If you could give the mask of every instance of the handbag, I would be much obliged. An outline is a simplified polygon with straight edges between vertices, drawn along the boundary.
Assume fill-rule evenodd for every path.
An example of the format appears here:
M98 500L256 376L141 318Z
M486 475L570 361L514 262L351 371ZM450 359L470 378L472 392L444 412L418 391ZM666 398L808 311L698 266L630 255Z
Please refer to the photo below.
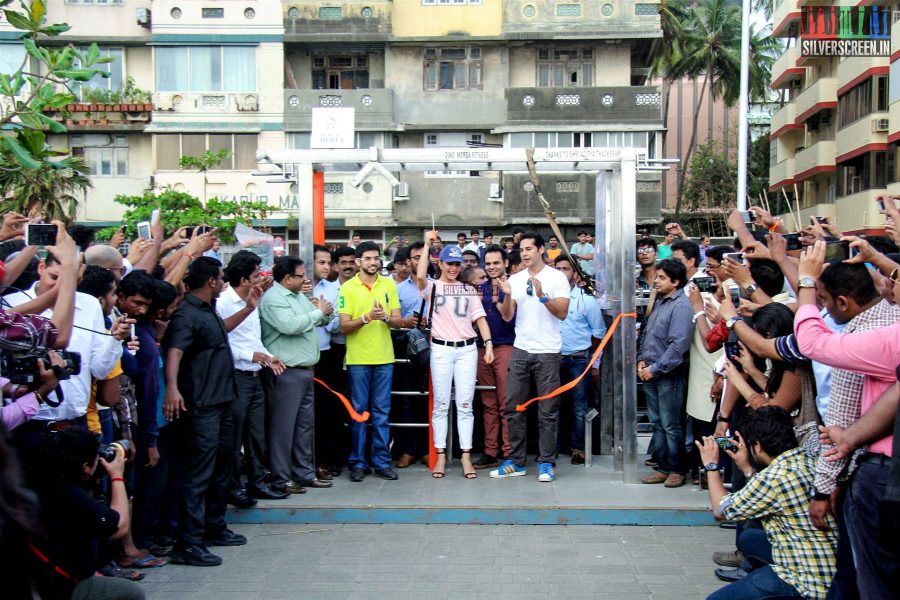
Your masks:
M423 369L428 366L430 359L430 330L424 330L420 328L422 314L425 308L426 301L423 297L419 313L415 327L406 333L406 353L412 367L418 369ZM429 327L433 313L436 285L432 285L431 302L428 319Z

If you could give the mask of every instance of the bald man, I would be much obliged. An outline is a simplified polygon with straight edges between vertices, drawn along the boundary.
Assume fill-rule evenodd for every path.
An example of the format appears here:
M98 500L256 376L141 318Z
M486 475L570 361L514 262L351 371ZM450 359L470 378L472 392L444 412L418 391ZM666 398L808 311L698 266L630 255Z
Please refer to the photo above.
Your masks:
M95 245L88 248L84 253L84 260L87 265L94 265L111 271L114 275L116 281L119 281L126 272L125 262L118 250L108 245Z

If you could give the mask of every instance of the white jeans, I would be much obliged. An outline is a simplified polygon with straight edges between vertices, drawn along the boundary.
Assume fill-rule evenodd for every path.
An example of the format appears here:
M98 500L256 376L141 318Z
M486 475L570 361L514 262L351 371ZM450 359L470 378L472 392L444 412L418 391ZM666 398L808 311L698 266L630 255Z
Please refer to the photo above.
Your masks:
M451 386L455 386L455 399L457 411L457 428L461 450L471 450L473 443L474 414L473 405L478 357L476 344L460 347L450 347L432 343L431 348L430 365L433 391L434 395L432 421L435 449L446 449L448 432L448 415L451 393Z

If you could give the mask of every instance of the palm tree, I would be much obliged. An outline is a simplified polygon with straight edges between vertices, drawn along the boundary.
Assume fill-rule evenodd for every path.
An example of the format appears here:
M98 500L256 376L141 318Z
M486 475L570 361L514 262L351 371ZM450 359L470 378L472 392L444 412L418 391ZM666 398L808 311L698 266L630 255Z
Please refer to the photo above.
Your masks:
M67 223L74 220L80 200L76 195L92 187L89 168L83 158L68 156L68 151L54 148L47 143L45 133L37 130L20 129L16 133L17 143L39 163L35 168L22 166L17 160L17 156L4 147L0 152L0 212L15 212L33 217L41 217L46 221L58 219Z
M667 156L668 113L671 90L674 82L686 76L696 76L696 73L689 73L684 70L689 66L687 62L683 60L683 53L686 37L684 26L687 22L688 5L686 0L664 0L660 5L660 14L663 37L655 45L650 64L651 77L658 77L663 79L662 112L664 129L661 134L661 149L663 157Z
M686 64L679 68L686 74L702 73L704 78L693 114L691 137L678 174L675 219L679 218L685 179L691 155L695 147L701 103L709 88L712 100L722 99L727 106L732 107L739 98L741 26L741 12L739 7L727 0L697 0L687 12L684 27L683 60ZM760 32L751 31L750 56L750 85L751 97L765 99L778 44L764 29Z

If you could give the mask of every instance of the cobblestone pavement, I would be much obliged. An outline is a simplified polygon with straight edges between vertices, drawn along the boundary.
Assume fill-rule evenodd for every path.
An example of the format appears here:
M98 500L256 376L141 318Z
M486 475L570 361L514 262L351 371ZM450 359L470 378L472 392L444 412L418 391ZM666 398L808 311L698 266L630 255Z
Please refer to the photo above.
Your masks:
M381 599L425 599L506 600L562 598L589 598L615 600L683 600L703 598L722 585L713 576L712 551L733 549L734 532L713 526L679 527L456 525L237 525L232 528L250 538L246 547L212 549L225 559L221 567L201 568L171 565L145 571L147 577L141 584L151 600L311 599L346 600Z

